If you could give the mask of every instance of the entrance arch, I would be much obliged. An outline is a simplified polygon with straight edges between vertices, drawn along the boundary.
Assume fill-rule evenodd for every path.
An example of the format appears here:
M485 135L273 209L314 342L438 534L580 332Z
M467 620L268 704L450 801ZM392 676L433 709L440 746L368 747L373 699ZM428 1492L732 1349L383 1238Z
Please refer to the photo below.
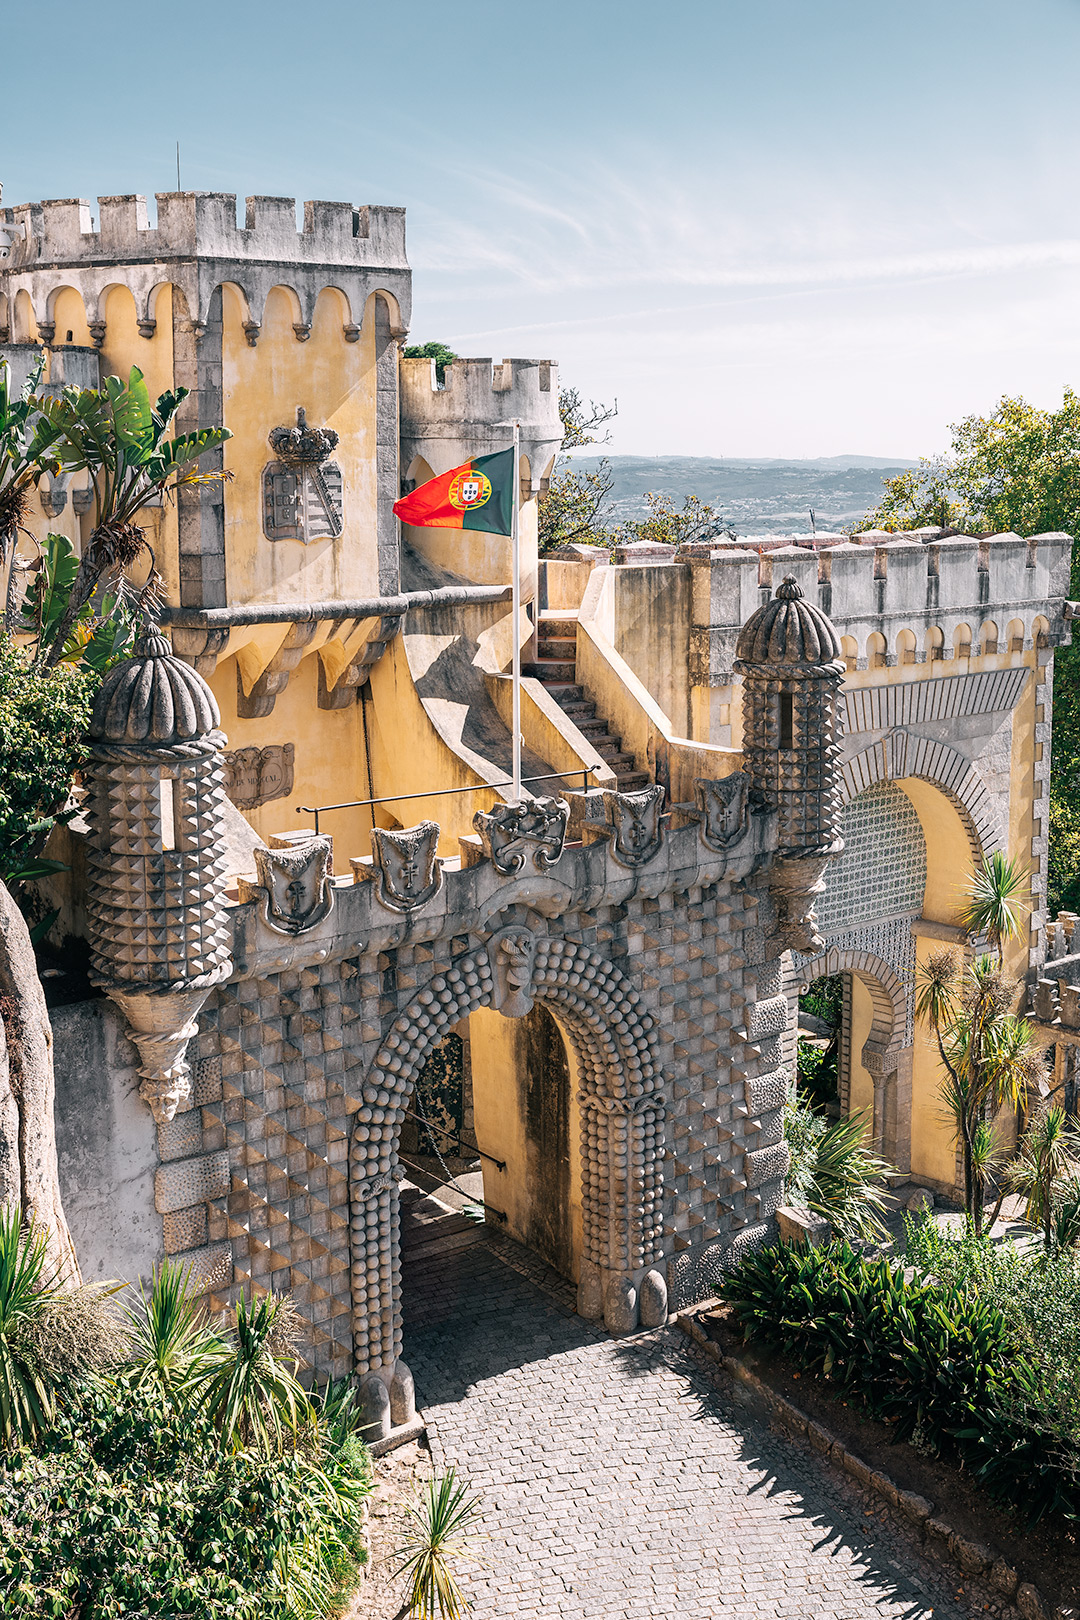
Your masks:
M860 1050L860 1061L873 1080L873 1137L876 1148L900 1170L910 1170L912 1053L908 1042L908 990L896 969L879 957L865 950L831 946L818 956L799 963L799 978L804 988L818 978L849 974L858 979L869 993L872 1010L871 1029ZM841 1060L841 1099L846 1112L849 1106L850 1060L850 1028L846 1030ZM850 1017L850 1007L845 1005L845 1022Z
M375 1057L353 1125L349 1154L353 1339L356 1370L392 1389L402 1350L398 1141L412 1087L433 1045L459 1020L480 1007L494 1007L509 1017L520 1017L539 1000L547 1006L574 1047L582 1081L580 1140L583 1234L579 1311L617 1331L659 1324L667 1314L666 1281L658 1269L663 1240L664 1083L654 1023L630 982L618 968L585 945L515 926L501 930L483 947L460 957L449 970L433 976L394 1021Z

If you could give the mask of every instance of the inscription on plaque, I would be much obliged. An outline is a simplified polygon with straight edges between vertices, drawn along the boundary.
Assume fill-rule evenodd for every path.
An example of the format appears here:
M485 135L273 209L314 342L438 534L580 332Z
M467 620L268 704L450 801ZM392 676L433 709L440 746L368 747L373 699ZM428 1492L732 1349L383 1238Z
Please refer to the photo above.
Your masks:
M229 752L224 755L226 792L233 804L240 810L252 809L274 800L289 796L292 791L294 776L294 745L289 743L260 748L252 746Z

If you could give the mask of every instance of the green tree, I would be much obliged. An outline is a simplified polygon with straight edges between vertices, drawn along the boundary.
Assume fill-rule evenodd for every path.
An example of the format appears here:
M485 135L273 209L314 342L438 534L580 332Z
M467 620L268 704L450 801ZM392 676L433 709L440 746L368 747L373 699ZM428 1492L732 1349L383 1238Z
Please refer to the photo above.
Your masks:
M1019 397L1002 397L988 416L973 414L951 426L952 444L946 456L922 459L916 467L885 481L883 499L855 528L882 528L893 532L933 525L970 533L1014 532L1024 537L1058 530L1074 537L1070 596L1080 595L1080 395L1066 387L1060 409L1043 411ZM1075 642L1055 654L1050 805L1048 901L1052 912L1065 908L1080 910L1080 646Z
M965 1207L977 1235L982 1232L986 1187L991 1168L1000 1157L992 1131L992 1118L1002 1106L1023 1106L1032 1088L1045 1072L1045 1060L1029 1022L1013 1012L1018 987L990 957L982 957L963 969L950 949L933 952L919 974L916 997L916 1015L931 1027L943 1071L942 1094L962 1154Z
M604 507L613 486L613 474L606 457L602 457L593 471L555 466L546 491L540 497L538 511L538 542L540 556L572 544L611 545L612 533L604 519ZM617 416L617 402L610 406L591 401L586 403L576 388L560 389L559 410L564 433L562 449L566 451L592 444L609 442L609 433L598 439L598 430Z
M46 470L55 470L58 464L45 453L40 426L32 396L41 378L44 361L40 357L18 399L12 400L10 389L10 369L6 360L0 359L0 577L6 576L4 591L4 617L7 624L12 606L11 599L15 577L11 571L15 542L24 522L30 493Z
M133 366L126 384L113 375L105 378L102 389L65 388L60 398L33 398L41 419L37 434L45 450L69 471L89 470L95 499L94 527L83 550L44 662L50 668L65 658L71 633L96 594L110 587L122 592L126 573L146 552L153 556L137 518L147 507L181 488L229 480L232 474L222 469L198 470L197 461L233 436L225 427L213 427L169 438L168 431L177 410L189 391L183 388L166 392L152 404L141 370Z
M983 858L972 875L967 897L958 916L959 925L970 935L978 937L985 936L996 953L999 968L1003 967L1005 943L1019 937L1029 889L1029 878L1016 861L996 851Z
M405 358L434 359L437 382L441 385L445 382L445 373L449 366L460 357L442 341L433 340L420 345L407 346L403 352Z
M733 534L726 527L720 513L710 504L693 495L685 497L681 508L667 495L649 492L645 497L649 510L647 518L626 520L617 531L617 543L639 542L678 545L717 539Z

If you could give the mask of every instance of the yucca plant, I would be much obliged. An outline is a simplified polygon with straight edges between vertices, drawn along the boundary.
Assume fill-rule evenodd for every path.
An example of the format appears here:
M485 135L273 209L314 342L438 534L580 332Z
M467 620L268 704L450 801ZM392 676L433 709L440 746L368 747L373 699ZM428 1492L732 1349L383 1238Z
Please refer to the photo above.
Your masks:
M416 1620L462 1620L472 1607L451 1565L468 1550L466 1534L480 1513L480 1499L469 1495L466 1484L459 1483L452 1468L439 1478L432 1477L422 1489L417 1501L408 1507L409 1530L396 1551L401 1562L394 1574L409 1574L409 1588L404 1612Z
M232 437L228 428L214 427L167 438L176 411L189 391L182 388L164 393L153 404L140 369L132 367L127 383L114 376L107 377L101 389L65 388L60 398L33 397L32 404L41 415L37 435L42 448L68 470L90 470L95 499L94 527L79 562L66 607L58 623L45 661L50 668L62 659L74 625L99 588L108 582L119 582L125 571L149 548L137 517L145 508L176 488L226 480L231 475L220 469L199 472L194 463Z
M969 880L968 893L958 919L960 926L970 935L987 939L996 953L999 970L1003 965L1005 942L1018 937L1030 892L1029 876L1016 861L995 850L978 864Z
M1080 1177L1080 1133L1059 1104L1038 1109L1029 1121L1020 1145L1020 1150L1007 1169L1006 1178L1009 1188L1026 1196L1025 1220L1042 1231L1046 1253L1054 1247L1058 1229L1066 1236L1072 1223L1067 1216L1059 1222L1056 1218L1063 1201L1071 1201L1070 1192Z
M965 1207L977 1235L982 1232L987 1179L993 1156L989 1119L1001 1108L1022 1106L1045 1072L1045 1057L1030 1023L1012 1012L1018 987L990 957L981 957L964 969L950 950L946 949L931 953L919 974L915 1013L931 1027L943 1070L942 1096L960 1146L963 1166Z
M838 1233L849 1238L879 1239L888 1234L879 1216L888 1208L884 1179L894 1167L874 1152L865 1115L855 1115L829 1124L817 1140L815 1157L805 1197L809 1209L829 1220Z
M128 1360L134 1371L135 1384L156 1383L163 1389L179 1396L196 1387L212 1369L219 1367L229 1354L229 1345L208 1325L202 1304L193 1287L190 1269L168 1260L154 1269L149 1294L141 1290L140 1304L125 1313L130 1335Z
M124 1340L121 1329L104 1302L123 1285L111 1282L66 1288L47 1267L48 1234L14 1206L0 1207L0 1447L7 1449L33 1440L54 1421L59 1394L82 1374L111 1365L122 1356Z
M298 1364L296 1345L304 1323L290 1295L267 1296L249 1301L242 1297L236 1306L232 1341L226 1344L222 1359L200 1377L198 1387L219 1430L223 1448L234 1450L252 1447L267 1453L280 1448L287 1433L295 1436L301 1425L313 1424L317 1415L309 1397L294 1375Z

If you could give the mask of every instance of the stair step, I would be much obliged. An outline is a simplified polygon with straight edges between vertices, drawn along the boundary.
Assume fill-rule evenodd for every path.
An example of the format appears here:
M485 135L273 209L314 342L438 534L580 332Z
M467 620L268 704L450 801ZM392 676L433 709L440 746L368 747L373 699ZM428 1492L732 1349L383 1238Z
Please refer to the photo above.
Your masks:
M555 659L576 660L576 640L569 638L550 637L542 634L538 640L538 654L541 659Z
M579 684L571 683L551 683L549 688L556 701L563 705L568 702L575 702L580 703L585 701L583 689Z
M564 703L560 705L566 715L578 724L584 720L590 720L595 717L596 707L595 703L583 700L578 702ZM606 731L606 721L600 721L604 727Z
M555 683L572 681L576 671L574 663L551 660L538 661L522 665L522 671L524 675Z
M622 753L604 754L605 761L615 770L617 776L622 772L631 772L636 771L636 762L633 755Z
M623 792L634 791L649 786L651 780L647 772L635 770L623 770L617 769L615 773L619 790Z
M612 737L609 733L601 736L594 736L590 738L597 751L609 762L618 759L631 758L623 753L620 737Z
M570 639L576 639L577 627L577 618L556 615L550 615L546 612L542 612L539 620L538 633L542 636L564 637Z
M579 730L591 740L600 737L609 738L608 722L601 717L589 717L581 716L576 722ZM582 704L582 708L589 706Z

